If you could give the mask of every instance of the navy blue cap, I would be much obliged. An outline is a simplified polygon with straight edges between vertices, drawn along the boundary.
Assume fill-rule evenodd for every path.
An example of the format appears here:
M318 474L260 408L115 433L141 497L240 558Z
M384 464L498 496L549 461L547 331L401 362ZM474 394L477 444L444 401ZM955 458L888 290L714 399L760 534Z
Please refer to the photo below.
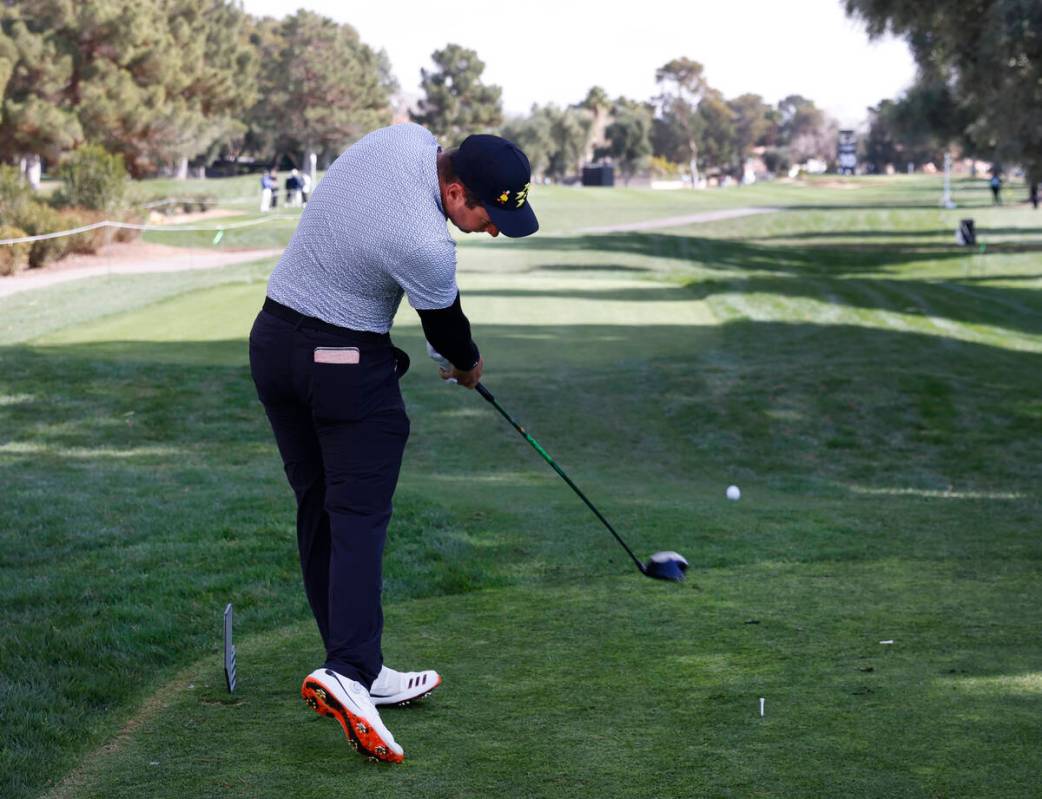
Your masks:
M462 182L478 199L487 212L493 224L507 237L517 238L530 235L538 230L539 224L528 200L531 177L530 164L523 151L510 141L494 135L478 134L466 137L453 158L454 170Z

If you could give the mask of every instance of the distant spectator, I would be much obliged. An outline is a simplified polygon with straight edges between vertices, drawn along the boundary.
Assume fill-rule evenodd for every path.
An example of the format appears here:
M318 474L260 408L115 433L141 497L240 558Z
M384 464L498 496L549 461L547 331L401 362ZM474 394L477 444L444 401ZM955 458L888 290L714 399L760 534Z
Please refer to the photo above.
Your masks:
M302 176L301 181L302 200L303 206L307 204L312 185L312 179L309 172L305 171Z
M299 207L302 205L301 200L301 195L302 183L297 169L293 169L290 175L285 182L287 207Z
M1037 181L1031 181L1029 189L1029 199L1034 209L1038 210L1039 202L1039 190Z
M993 196L993 203L1001 206L1001 196L1000 196L1002 185L1002 179L997 171L993 173L993 174L990 180L990 186Z
M277 197L277 182L272 174L265 172L261 178L261 195L260 212L266 212L273 207L273 198Z
M272 201L271 206L273 209L278 207L279 189L276 169L272 168L269 173L272 189Z

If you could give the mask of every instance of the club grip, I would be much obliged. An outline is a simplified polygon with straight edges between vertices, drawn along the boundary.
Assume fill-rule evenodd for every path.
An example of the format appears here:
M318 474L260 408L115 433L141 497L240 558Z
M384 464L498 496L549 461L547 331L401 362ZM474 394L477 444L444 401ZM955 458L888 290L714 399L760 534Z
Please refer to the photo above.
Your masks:
M486 400L491 403L494 403L495 401L494 397L490 391L486 388L479 382L475 387L476 391Z

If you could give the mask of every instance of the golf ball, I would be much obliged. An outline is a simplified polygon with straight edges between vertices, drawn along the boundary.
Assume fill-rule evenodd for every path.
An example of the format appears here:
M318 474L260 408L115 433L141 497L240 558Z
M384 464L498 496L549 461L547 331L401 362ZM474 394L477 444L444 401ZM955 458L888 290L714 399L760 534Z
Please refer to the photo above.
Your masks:
M726 490L726 497L730 500L735 501L739 500L741 496L741 492L739 488L735 485L730 485Z

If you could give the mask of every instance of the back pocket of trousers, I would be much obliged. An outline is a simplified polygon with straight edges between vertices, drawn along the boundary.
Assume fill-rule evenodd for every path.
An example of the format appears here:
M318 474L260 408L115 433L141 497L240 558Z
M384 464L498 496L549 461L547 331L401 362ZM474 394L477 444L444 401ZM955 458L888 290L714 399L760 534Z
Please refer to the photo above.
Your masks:
M318 418L347 421L354 421L362 419L381 404L381 397L388 389L387 384L393 380L393 371L384 364L367 360L368 353L364 353L358 358L356 349L352 355L349 348L343 348L339 354L330 353L331 348L321 348L322 352L317 350L311 373L311 405L314 415Z

